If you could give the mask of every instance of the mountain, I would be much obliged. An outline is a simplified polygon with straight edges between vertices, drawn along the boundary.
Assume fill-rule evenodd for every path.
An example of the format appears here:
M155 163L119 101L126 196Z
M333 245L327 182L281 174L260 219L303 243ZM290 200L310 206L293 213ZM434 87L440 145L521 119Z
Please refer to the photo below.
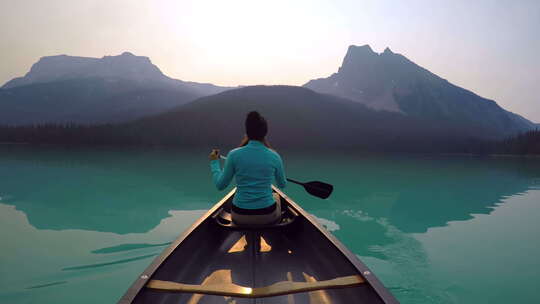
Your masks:
M416 64L400 54L393 53L388 47L380 54L374 52L368 44L363 46L350 46L341 66L337 72L326 78L315 79L308 82L303 86L317 92L334 95L353 100L366 105L372 109L390 111L417 118L444 121L471 127L480 125L485 128L492 129L500 136L504 136L528 130L534 127L533 123L518 115L507 111L500 107L496 102L480 97L472 92L452 84Z
M73 57L64 55L44 57L34 64L26 75L9 81L0 89L0 124L14 124L57 123L74 122L87 124L126 121L162 112L203 96L215 94L230 89L209 84L183 81L170 78L165 75L147 57L139 56L126 52L118 56L107 56L100 58Z
M374 110L360 103L336 96L318 93L302 87L282 86L254 86L230 90L214 95L203 97L164 113L121 124L82 127L78 126L48 126L37 128L28 127L14 128L0 128L0 142L20 142L76 144L176 145L188 147L198 146L208 148L216 147L231 148L243 138L245 114L252 110L257 110L269 120L269 138L272 145L279 149L283 148L292 149L331 149L335 148L346 149L381 151L426 152L467 152L466 148L477 138L489 134L492 130L478 126L472 130L455 124L415 118L395 112Z
M151 117L143 118L134 122L125 124L131 134L136 133L137 141L156 144L206 145L210 143L225 145L238 142L244 131L243 123L247 112L254 110L260 111L269 121L271 131L269 139L277 145L287 147L353 147L383 149L391 150L401 146L403 150L432 149L428 146L438 143L445 147L450 146L456 142L465 142L472 139L497 137L497 133L491 127L473 122L467 125L456 124L452 121L443 121L406 115L396 112L375 110L361 103L337 96L319 93L306 88L290 86L251 86L226 91L219 94L203 97L168 112ZM167 135L160 136L163 130L167 130Z

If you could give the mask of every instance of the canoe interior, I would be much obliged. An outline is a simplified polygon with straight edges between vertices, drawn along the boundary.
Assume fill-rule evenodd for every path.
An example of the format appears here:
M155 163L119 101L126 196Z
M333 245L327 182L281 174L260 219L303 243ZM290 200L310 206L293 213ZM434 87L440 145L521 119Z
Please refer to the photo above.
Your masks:
M248 287L264 287L280 281L317 281L358 274L358 270L354 266L323 234L304 217L300 215L293 224L276 230L254 231L230 230L217 225L212 217L206 218L159 266L150 279L170 281L192 284L215 284L221 282L229 282ZM253 299L185 293L174 293L162 292L143 287L131 303L186 303L190 304L203 303L295 303L384 303L369 283L357 287L315 291L279 296ZM229 200L223 204L231 204ZM282 199L283 203L287 204L286 200Z

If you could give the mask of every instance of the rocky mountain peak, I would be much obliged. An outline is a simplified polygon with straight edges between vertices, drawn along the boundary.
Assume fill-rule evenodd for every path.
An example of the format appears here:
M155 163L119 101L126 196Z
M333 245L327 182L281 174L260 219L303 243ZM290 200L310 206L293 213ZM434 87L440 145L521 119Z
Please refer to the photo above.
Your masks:
M362 46L357 46L353 45L349 46L347 52L345 56L342 64L342 68L345 68L349 66L356 66L361 65L367 63L371 61L379 55L373 51L370 46L366 44Z
M111 77L127 79L139 81L162 81L166 76L162 74L158 67L153 64L148 57L142 56L137 56L129 52L124 52L120 55L114 56L105 56L101 58L70 56L64 54L60 55L42 57L33 65L28 73L23 77L16 78L6 83L3 88L9 88L37 83L49 82L68 79L97 77L104 78Z
M374 54L376 53L372 50L372 49L369 44L365 44L365 45L358 46L354 45L351 45L348 47L347 54L359 53Z
M145 56L138 56L126 51L119 55L108 55L101 58L101 60L119 61L123 61L138 62L136 61L145 62L150 62L149 58Z
M105 56L87 71L88 76L103 77L111 77L126 78L134 80L149 81L161 80L166 76L162 74L158 67L153 64L148 57L142 56L137 56L129 52L125 52L120 55L114 56Z
M315 79L308 82L303 86L320 93L335 95L359 102L373 109L396 112L423 119L459 121L499 130L502 135L531 128L531 122L513 113L509 113L492 101L481 97L467 90L454 85L416 64L400 54L394 53L387 47L382 53L376 54L368 45L358 46L349 46L342 64L338 71L326 78Z

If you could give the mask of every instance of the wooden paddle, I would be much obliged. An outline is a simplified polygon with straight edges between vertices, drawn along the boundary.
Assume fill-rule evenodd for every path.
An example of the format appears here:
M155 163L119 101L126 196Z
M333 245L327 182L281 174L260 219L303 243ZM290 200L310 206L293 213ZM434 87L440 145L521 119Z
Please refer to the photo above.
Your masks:
M314 196L324 199L328 198L331 194L333 190L333 186L330 184L318 181L316 181L306 182L306 183L287 178L287 180L293 183L300 185L302 185L308 193ZM220 154L220 158L225 160L228 158Z

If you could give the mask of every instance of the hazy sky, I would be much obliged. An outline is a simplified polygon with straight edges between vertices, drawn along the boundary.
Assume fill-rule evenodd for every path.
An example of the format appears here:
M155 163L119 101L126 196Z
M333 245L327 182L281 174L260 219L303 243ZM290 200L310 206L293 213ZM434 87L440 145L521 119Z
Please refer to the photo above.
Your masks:
M466 88L536 122L540 122L540 98L537 92L540 84L540 1L484 0L367 1L359 0L275 0L267 1L245 0L188 1L130 0L46 0L0 0L0 83L25 74L40 57L61 54L96 57L121 54L124 50L148 57L167 75L178 79L226 85L281 84L300 85L313 78L326 77L337 70L349 45L370 44L376 52L382 52L386 46L455 84Z

